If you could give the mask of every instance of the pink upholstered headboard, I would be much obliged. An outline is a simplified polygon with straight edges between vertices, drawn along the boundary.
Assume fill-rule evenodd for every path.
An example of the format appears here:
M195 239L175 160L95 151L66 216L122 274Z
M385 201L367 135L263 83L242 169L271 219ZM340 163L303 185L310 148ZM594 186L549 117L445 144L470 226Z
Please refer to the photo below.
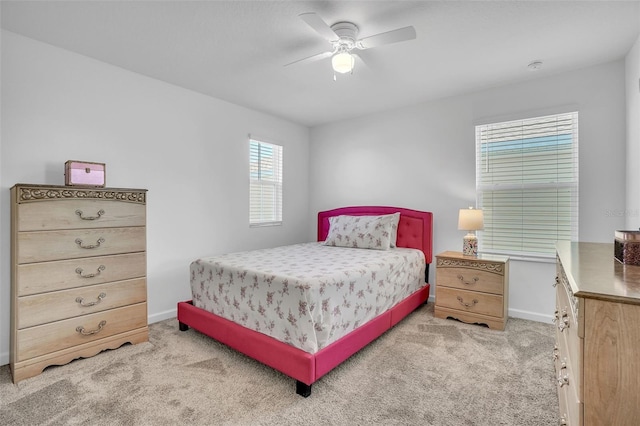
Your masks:
M351 215L355 216L392 214L400 211L400 220L398 226L398 233L396 245L399 247L416 248L424 252L427 265L432 262L432 234L433 216L431 212L426 212L402 208L382 206L353 206L318 212L318 241L324 241L328 235L329 227L329 218L334 216L343 215Z

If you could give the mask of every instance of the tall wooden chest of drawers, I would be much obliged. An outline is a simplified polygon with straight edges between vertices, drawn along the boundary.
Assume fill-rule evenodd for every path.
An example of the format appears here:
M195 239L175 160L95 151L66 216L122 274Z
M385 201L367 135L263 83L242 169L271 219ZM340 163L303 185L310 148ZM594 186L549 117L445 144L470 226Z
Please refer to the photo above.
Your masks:
M77 358L93 356L105 349L114 349L128 342L133 344L148 341L146 273L146 189L86 188L61 186L17 184L11 190L12 280L10 365L14 382L40 374L47 366L65 364Z
M436 256L436 295L434 315L439 318L451 317L465 322L486 324L491 328L504 330L508 317L509 258L504 256L481 255L475 256L466 256L458 252L447 251Z
M559 242L557 247L556 308L555 314L556 330L556 343L554 355L560 410L560 425L578 426L605 425L636 426L640 420L640 266L624 265L614 259L614 244L593 243Z

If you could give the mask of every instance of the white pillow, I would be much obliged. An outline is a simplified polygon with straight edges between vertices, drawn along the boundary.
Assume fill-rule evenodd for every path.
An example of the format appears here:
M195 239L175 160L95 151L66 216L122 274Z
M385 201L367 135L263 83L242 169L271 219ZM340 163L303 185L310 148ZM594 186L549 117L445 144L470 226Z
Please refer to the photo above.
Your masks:
M395 237L397 234L397 225L400 213L376 216L356 216L342 215L329 218L330 227L327 238L324 243L325 245L343 247L383 250L387 250L391 247L395 247Z

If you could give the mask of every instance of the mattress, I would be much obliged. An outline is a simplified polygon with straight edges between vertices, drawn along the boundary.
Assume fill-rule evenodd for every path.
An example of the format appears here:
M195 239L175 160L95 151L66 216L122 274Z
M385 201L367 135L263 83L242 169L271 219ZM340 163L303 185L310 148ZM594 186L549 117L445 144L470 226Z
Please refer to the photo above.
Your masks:
M313 354L384 312L425 285L424 277L425 259L423 252L417 249L395 248L388 250L373 250L325 246L321 243L313 242L267 249L227 254L195 260L190 266L190 281L194 306Z

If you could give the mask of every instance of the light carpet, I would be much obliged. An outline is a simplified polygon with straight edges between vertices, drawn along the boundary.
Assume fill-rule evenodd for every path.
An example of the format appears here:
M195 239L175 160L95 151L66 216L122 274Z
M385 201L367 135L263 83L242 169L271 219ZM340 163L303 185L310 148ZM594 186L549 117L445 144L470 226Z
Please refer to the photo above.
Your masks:
M180 332L175 318L150 325L150 342L126 346L62 366L48 368L39 376L12 385L8 366L0 366L0 423L4 425L228 425L370 425L549 425L558 424L558 403L552 359L553 325L511 318L504 332L450 320L441 320L433 317L433 303L421 307L392 329L314 384L311 397L305 399L295 394L295 381L193 330Z

